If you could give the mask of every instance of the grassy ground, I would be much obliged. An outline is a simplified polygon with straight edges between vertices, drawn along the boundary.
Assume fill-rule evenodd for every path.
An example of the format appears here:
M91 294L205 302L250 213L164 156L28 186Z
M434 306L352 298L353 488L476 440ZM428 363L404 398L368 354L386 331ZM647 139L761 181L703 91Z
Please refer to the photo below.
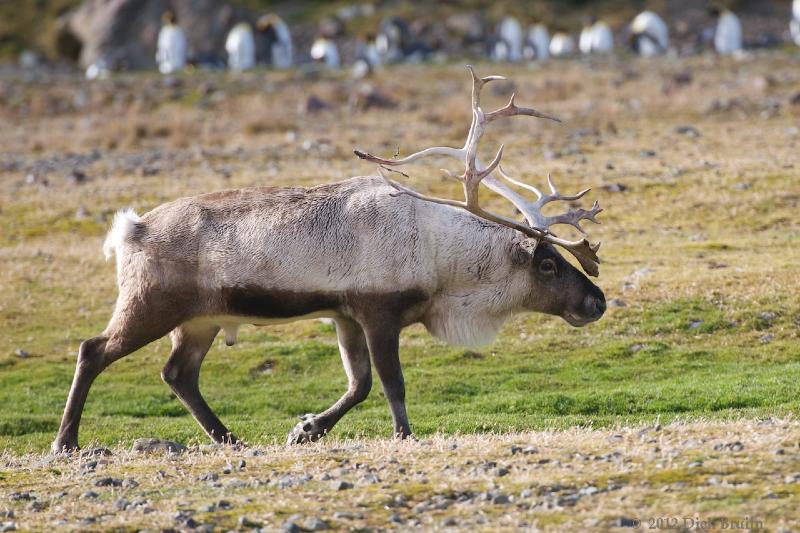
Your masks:
M410 418L417 434L509 433L548 429L627 427L708 419L722 432L757 426L740 420L791 416L798 408L800 293L797 204L800 197L800 105L790 103L800 91L800 55L776 52L738 61L701 57L687 60L559 62L539 68L479 66L479 72L511 76L519 100L562 117L563 125L521 119L495 127L485 138L485 157L506 142L505 169L526 180L541 184L550 171L564 192L591 185L604 208L603 225L591 228L593 239L603 241L600 286L625 307L612 307L599 323L576 330L559 319L528 315L510 320L495 344L477 351L446 347L415 326L401 338ZM461 144L469 122L468 79L461 65L395 68L382 73L370 84L396 104L390 108L369 107L358 84L334 75L310 76L256 72L236 78L220 74L196 74L164 81L149 75L131 75L91 84L70 77L38 81L4 78L0 95L0 325L0 405L0 447L9 453L0 489L41 488L43 467L17 479L18 465L37 462L13 454L45 452L56 431L80 341L102 331L115 299L114 266L103 261L99 247L113 211L129 205L143 212L175 197L231 187L271 184L313 185L374 171L351 155L355 146L384 156L435 144ZM264 329L245 328L236 347L214 345L203 368L200 384L210 404L236 433L252 444L281 443L299 414L327 408L346 387L332 328L313 321ZM195 445L207 440L158 376L170 348L163 339L118 362L98 379L91 392L82 427L81 440L123 450L137 437L156 436ZM368 401L351 412L334 431L338 438L386 437L390 431L390 415L377 385ZM420 190L458 195L433 164L410 169ZM503 104L512 86L499 84L487 91L485 103ZM269 448L269 454L293 464L305 453ZM331 106L320 113L305 111L310 94ZM680 495L657 493L677 506ZM744 453L738 468L751 468ZM798 440L795 425L785 438ZM140 466L152 475L155 462ZM492 207L509 210L496 197ZM124 470L124 457L111 462Z

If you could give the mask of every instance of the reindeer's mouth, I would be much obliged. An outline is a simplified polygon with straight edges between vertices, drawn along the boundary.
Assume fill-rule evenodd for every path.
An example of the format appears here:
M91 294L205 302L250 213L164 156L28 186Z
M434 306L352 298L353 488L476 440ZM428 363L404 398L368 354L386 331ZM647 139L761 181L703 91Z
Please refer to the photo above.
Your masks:
M566 311L562 316L563 319L571 325L575 327L582 327L598 319L596 318L590 318L579 316L575 314Z

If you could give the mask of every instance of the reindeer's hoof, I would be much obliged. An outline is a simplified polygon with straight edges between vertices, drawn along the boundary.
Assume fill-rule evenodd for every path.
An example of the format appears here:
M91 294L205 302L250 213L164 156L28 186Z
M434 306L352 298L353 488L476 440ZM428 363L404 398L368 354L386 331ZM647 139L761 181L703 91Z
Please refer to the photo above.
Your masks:
M52 443L51 448L51 452L54 454L70 454L79 451L79 447L77 441L63 440L57 439Z
M301 421L290 431L287 440L288 445L308 443L318 440L327 433L327 429L322 425L320 420L312 413L308 413L299 417Z

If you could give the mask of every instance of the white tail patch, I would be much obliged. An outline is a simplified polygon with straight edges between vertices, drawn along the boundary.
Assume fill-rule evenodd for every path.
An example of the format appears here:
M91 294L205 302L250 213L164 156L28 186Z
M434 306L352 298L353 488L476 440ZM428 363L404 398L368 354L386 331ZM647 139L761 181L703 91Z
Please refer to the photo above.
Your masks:
M104 242L103 251L106 260L109 260L113 255L118 254L120 249L129 238L134 230L136 224L140 222L140 218L131 208L118 211L115 215L111 228Z

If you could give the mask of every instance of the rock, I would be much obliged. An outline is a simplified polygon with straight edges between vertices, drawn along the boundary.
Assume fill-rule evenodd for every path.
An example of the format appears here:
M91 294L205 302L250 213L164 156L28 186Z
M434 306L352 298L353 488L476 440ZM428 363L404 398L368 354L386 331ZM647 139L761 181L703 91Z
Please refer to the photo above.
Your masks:
M784 479L784 484L789 484L800 483L800 473L795 473L793 474L787 475Z
M653 150L641 150L640 152L640 156L646 158L656 157L656 152Z
M704 324L704 320L694 320L689 323L689 329L697 329Z
M736 452L744 450L744 445L739 440L734 442L726 443L721 443L717 444L712 448L716 451L729 451Z
M354 485L351 483L346 481L340 480L339 481L335 481L331 484L331 488L338 491L352 489Z
M95 492L90 490L85 492L81 494L80 498L83 499L94 499L100 496L99 495L99 494Z
M233 507L232 503L226 500L220 500L217 504L217 508L224 510L229 510L233 508Z
M394 513L390 515L389 520L390 522L398 524L402 524L406 521L399 515L400 514Z
M39 501L33 501L28 505L27 509L30 511L35 512L39 512L46 508L45 504Z
M680 126L675 128L675 132L682 135L685 135L691 138L697 138L702 137L700 133L695 127L691 126Z
M281 531L288 533L299 533L304 530L292 520L286 520L281 526Z
M115 501L112 507L115 511L123 511L129 508L131 503L127 500L123 498L120 499L116 501Z
M505 468L501 467L500 467L493 470L493 475L497 477L503 477L509 474L509 470Z
M85 182L89 179L86 173L79 169L73 169L67 176L67 180L75 184L80 184Z
M614 193L623 192L629 189L627 186L621 183L613 183L611 184L607 184L600 187L603 190L607 192L612 192ZM613 166L612 164L609 170L613 170Z
M21 348L19 348L14 351L14 355L21 359L24 359L30 356L29 352Z
M140 485L139 484L136 480L128 478L123 480L122 487L126 489L132 489L136 488Z
M16 531L18 528L17 522L10 521L6 522L0 523L0 533L3 533L12 531Z
M299 112L306 114L313 114L332 109L332 106L325 101L315 95L311 95L305 100L304 104L300 107Z
M337 520L356 520L363 519L364 515L360 513L346 512L333 512L333 518Z
M507 495L500 493L496 493L498 494L493 494L491 497L491 501L493 504L500 505L504 505L510 503L510 499Z
M608 301L608 307L619 308L627 307L627 304L623 300L615 298L614 298Z
M153 438L141 438L135 440L133 444L132 451L140 453L170 453L179 454L184 452L188 449L184 445L171 441Z
M9 495L9 499L12 501L31 501L37 499L37 497L29 492L14 492Z
M361 111L367 111L373 108L384 109L390 109L396 107L396 102L373 85L367 83L359 85L359 88L350 95L348 102L349 107Z
M104 478L98 479L95 483L95 487L121 487L124 482L120 479L108 477Z
M774 339L774 335L770 333L763 335L759 338L759 341L763 344L767 344L771 343Z
M752 189L752 184L748 183L738 183L731 186L732 190L744 191Z
M209 481L213 482L218 480L219 479L219 475L217 473L213 472L209 472L202 475L198 478L201 481Z
M101 447L94 447L92 448L88 448L81 450L80 456L83 458L94 457L109 457L114 454L107 448Z
M252 520L245 516L240 516L237 523L240 528L261 528L261 523ZM282 529L285 531L290 531L294 532L296 531L300 531L300 529L288 529L285 527L288 522L283 525ZM298 527L295 525L296 528Z
M312 517L304 522L304 526L303 526L306 531L320 531L329 529L329 524L325 521L317 517Z

